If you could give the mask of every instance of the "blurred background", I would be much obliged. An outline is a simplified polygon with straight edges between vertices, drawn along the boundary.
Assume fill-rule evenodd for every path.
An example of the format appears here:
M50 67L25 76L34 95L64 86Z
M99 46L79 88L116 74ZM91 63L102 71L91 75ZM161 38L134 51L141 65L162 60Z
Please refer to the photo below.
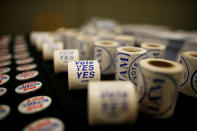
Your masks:
M15 33L27 33L33 30L54 30L60 27L78 27L93 16L102 17L113 19L121 24L136 23L146 23L160 25L166 25L176 29L193 30L197 30L197 15L196 17L197 9L197 0L1 0L0 3L0 34Z

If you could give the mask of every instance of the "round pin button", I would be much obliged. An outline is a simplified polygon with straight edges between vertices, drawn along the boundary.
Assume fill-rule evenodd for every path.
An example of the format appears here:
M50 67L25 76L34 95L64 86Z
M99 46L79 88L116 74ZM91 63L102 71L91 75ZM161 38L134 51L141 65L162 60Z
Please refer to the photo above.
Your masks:
M33 62L34 59L30 57L30 58L21 59L16 61L16 64L25 64Z
M0 97L6 94L7 90L6 88L2 87L0 87Z
M2 67L7 66L11 64L11 61L5 61L7 62L2 62L0 63L0 67Z
M42 87L42 83L38 81L33 81L31 82L26 83L19 85L20 86L16 87L15 92L19 94L25 94L33 92L41 88Z
M3 120L10 112L10 107L7 105L0 105L0 120Z
M37 66L37 64L25 64L27 65L22 65L17 67L17 69L16 67L17 71L25 71L35 69Z
M2 74L7 73L11 71L11 68L9 67L4 67L0 68L0 74Z
M21 54L15 54L14 57L16 59L24 59L28 57L29 55L29 53L25 53Z
M10 54L6 55L4 55L0 56L0 61L6 61L11 59L12 55Z
M31 123L22 130L23 131L64 131L65 129L63 122L60 119L52 117L46 117L48 118L43 118L38 120Z
M10 78L9 75L4 74L0 74L0 85L2 85L8 82Z
M26 71L18 74L16 77L17 80L27 80L35 77L40 73L36 70L31 70L33 71Z
M35 96L37 97L32 97L25 100L18 105L18 110L20 113L27 114L31 114L42 111L43 110L49 107L52 102L52 99L50 97L46 96Z

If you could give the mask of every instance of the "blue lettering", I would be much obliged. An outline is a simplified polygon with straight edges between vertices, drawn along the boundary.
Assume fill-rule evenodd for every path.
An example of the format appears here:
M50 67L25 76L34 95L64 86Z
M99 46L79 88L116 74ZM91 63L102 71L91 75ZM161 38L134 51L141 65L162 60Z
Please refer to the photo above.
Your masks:
M91 73L90 71L90 75L89 78L94 78L94 73L96 73L92 71Z
M83 72L78 73L80 72L77 72L78 78L79 79L82 73Z
M87 71L87 66L89 65L83 65L83 66L82 70L85 71Z
M89 71L95 70L94 69L94 65L89 65Z
M88 78L88 72L83 72L83 78ZM81 71L81 73L82 73L82 72Z

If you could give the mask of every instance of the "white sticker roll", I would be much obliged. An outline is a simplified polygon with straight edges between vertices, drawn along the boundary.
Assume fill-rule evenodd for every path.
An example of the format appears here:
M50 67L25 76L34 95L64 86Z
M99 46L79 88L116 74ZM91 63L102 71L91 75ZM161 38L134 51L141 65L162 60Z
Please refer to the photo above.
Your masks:
M54 69L55 73L66 72L68 71L68 61L74 61L79 60L79 54L78 50L74 49L66 49L64 50L56 50L54 53Z
M113 41L105 40L101 40L103 41L99 41L95 42L94 55L94 59L99 61L100 66L102 75L103 74L113 74L115 73L114 60L116 52L116 50L119 44L117 42Z
M117 124L126 123L131 124L135 122L137 118L138 114L137 94L135 90L135 87L131 82L127 81L101 81L99 82L89 82L88 89L88 120L90 125L107 124Z
M43 54L43 58L45 61L52 60L53 60L54 52L55 50L59 50L63 49L63 43L61 42L58 42L54 43L49 43L43 44L43 48L42 52Z
M142 60L139 62L140 68L140 75L139 75L137 91L139 96L138 100L140 104L140 111L141 111L146 114L156 118L167 118L173 115L176 103L178 92L178 85L181 78L181 75L183 71L183 66L178 63L168 60L154 58L150 58L148 59Z
M184 69L184 71L182 75L181 82L179 86L179 91L184 94L187 95L195 97L197 97L197 51L187 51L182 53L180 58L179 63L183 65Z
M94 49L94 43L96 39L96 37L89 35L79 35L77 38L76 42L77 44L77 49L79 50L80 60L92 60L94 56L93 57Z
M141 44L141 48L148 50L147 51L147 57L150 58L163 58L164 56L165 51L166 47L166 46L161 44L155 43L145 42Z
M69 90L80 89L86 88L89 81L99 81L100 79L100 67L98 61L94 60L88 60L84 61L72 61L68 62L68 78L69 86Z
M134 46L135 42L135 38L133 36L127 35L116 35L115 40L116 41L119 43L119 46Z
M130 80L133 84L137 86L137 81L139 69L139 61L148 57L147 56L146 53L148 52L144 49L136 47L130 46L124 46L126 47L121 47L117 48L116 63L116 72L115 77L116 75L116 80L120 80L125 81Z
M76 47L76 39L78 34L76 30L72 29L71 29L69 30L68 30L65 32L66 36L66 43L65 47L68 49L75 49Z

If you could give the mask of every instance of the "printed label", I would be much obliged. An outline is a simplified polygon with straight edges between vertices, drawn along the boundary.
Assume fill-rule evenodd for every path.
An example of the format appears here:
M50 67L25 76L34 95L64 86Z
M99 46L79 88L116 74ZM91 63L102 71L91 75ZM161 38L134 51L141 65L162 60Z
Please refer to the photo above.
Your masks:
M104 91L100 92L101 104L101 110L103 114L108 117L114 119L119 119L123 113L127 112L129 107L128 100L128 93L124 91L116 90L118 91Z
M7 115L8 117L8 115L10 112L10 107L7 105L0 105L0 120L3 120Z
M0 74L0 85L2 85L8 82L10 78L8 75L4 74Z
M191 79L191 86L194 92L197 93L197 70L192 74Z
M182 73L182 77L180 82L182 82L179 86L181 87L185 85L187 82L189 78L189 69L187 64L184 58L181 56L181 58L179 62L179 63L183 65L184 68L184 72Z
M2 74L7 73L11 71L11 68L7 67L2 67L4 68L0 68L0 74Z
M42 111L43 110L50 106L50 105L52 101L52 99L50 97L46 96L35 96L37 97L33 97L25 100L21 103L20 103L18 107L18 111L24 114L30 114Z
M41 88L42 87L42 83L37 81L33 81L31 82L25 83L17 87L16 86L15 92L19 94L25 94L36 91L37 90Z
M16 64L25 64L33 62L34 59L32 58L26 58L24 59L18 60L17 59Z
M16 76L16 79L19 80L25 80L33 78L37 76L38 76L39 72L35 70L31 71L28 71L20 73Z
M149 85L144 85L147 90L146 96L145 96L143 100L141 100L141 104L146 108L147 108L149 114L154 116L159 115L163 115L169 112L173 107L176 102L177 92L178 85L177 84L174 78L169 75L157 73L157 77L153 78L145 78L147 84ZM148 88L145 86L149 86Z
M69 63L67 62L70 61L71 61L75 59L75 51L69 50L71 51L67 50L69 51L60 51L60 60L65 64Z
M2 67L7 66L11 64L11 61L8 61L0 63L0 67Z
M43 118L36 121L32 123L23 129L23 131L64 131L64 125L62 121L56 118L49 117L47 118Z
M113 61L113 57L111 53L105 48L98 46L96 46L95 49L95 60L99 60L98 61L100 65L101 72L105 72L106 71L110 68L111 68L111 65L112 67L114 63Z
M35 64L26 64L28 65L23 65L19 66L16 68L18 72L19 71L25 71L34 69L38 66Z
M6 88L0 87L0 97L6 94L7 90Z
M136 72L139 72L139 61L147 58L147 54L145 54L147 53L143 54L139 56L132 61L128 70L128 74L129 78L131 81L131 83L132 81L134 85L137 86L137 81L138 73Z
M95 73L94 68L95 68L94 66L94 62L92 61L77 61L75 62L77 69L77 79L81 80L81 82L88 82L90 78L91 79L95 77Z

